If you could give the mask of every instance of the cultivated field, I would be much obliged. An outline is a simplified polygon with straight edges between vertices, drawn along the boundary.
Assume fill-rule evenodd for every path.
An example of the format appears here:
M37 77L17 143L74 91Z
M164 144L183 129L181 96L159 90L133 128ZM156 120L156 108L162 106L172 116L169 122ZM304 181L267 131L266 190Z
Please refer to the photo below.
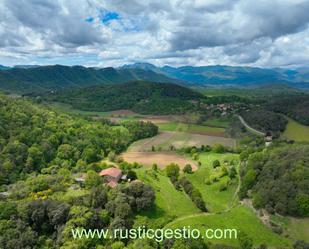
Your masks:
M171 122L170 123L166 123L158 124L159 129L162 131L174 131L185 132L195 134L207 135L224 137L225 135L225 129L220 127L216 127L200 125L183 123Z
M126 152L122 154L123 159L128 162L133 163L133 162L137 162L145 166L151 167L155 162L161 169L165 168L165 166L172 163L178 164L182 169L186 164L190 164L192 167L193 171L197 170L197 163L192 160L188 159L185 157L174 152L163 151L161 152Z
M163 132L160 132L157 136L141 140L134 143L129 147L128 151L151 151L153 147L157 150L170 150L171 145L176 148L181 148L185 147L194 146L200 147L202 145L208 145L212 146L217 144L221 144L225 146L232 147L236 147L236 140L229 138L214 136L205 135L199 134L195 134L184 132L174 132L167 131Z

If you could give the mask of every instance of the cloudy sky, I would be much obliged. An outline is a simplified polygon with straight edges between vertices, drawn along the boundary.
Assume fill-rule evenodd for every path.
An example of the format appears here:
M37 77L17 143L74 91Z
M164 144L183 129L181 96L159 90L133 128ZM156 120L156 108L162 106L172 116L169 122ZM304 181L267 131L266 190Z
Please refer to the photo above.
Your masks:
M104 1L92 0L0 0L0 64L4 65L27 64L55 64L95 66L118 66L124 64L138 62L148 62L159 66L164 65L178 66L185 65L210 65L214 64L235 65L244 65L266 67L296 67L309 65L309 0L160 0L108 0Z

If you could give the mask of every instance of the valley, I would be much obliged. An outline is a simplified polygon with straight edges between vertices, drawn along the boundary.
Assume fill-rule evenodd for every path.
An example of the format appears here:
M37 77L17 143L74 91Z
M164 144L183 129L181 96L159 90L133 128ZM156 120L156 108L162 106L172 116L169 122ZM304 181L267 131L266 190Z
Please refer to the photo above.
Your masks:
M10 105L18 111L8 120L20 120L31 137L35 135L38 140L30 143L28 149L23 149L26 134L13 130L10 134L18 140L12 144L4 135L4 154L0 158L7 169L13 168L13 172L6 170L1 174L2 192L8 194L0 203L13 203L18 206L30 198L31 202L40 203L46 199L72 206L85 209L94 214L108 210L106 214L113 220L120 218L123 223L131 217L136 225L141 224L153 228L176 228L187 226L196 228L202 231L208 228L232 228L246 235L255 246L266 244L271 248L290 248L296 240L307 241L308 222L304 222L307 216L306 199L301 199L305 204L300 203L297 210L291 208L284 203L270 207L262 196L258 184L268 184L267 168L265 182L257 176L264 167L276 167L281 163L271 166L264 154L273 155L283 155L279 150L291 146L295 147L296 158L301 162L306 159L307 126L298 123L278 110L270 109L268 104L260 97L252 98L245 94L243 90L239 90L241 97L222 93L218 96L209 96L205 91L202 95L186 88L180 86L176 92L172 84L165 85L157 83L132 82L127 85L92 87L55 93L22 96L12 95L1 97L7 111ZM118 197L138 187L134 184L144 184L153 190L153 198L150 204L138 210L133 204L128 204L131 214L117 216L109 207L113 202L126 206L127 202ZM137 179L132 181L121 180L115 188L106 187L98 175L101 170L115 168ZM213 248L228 246L238 249L239 239L206 239L202 242ZM87 203L94 194L98 195L108 193L107 202L103 204ZM300 178L301 185L294 186L302 193L306 193L302 186L307 186L307 178ZM24 152L23 158L8 164L7 159ZM265 222L262 213L268 213L271 221ZM64 234L68 244L75 244L68 235ZM173 168L173 176L169 175L169 168ZM56 181L61 181L61 187L57 188ZM295 170L291 163L287 170ZM305 172L306 163L299 170ZM73 221L69 217L65 227ZM292 178L285 181L296 184ZM289 145L290 140L294 140L295 145ZM141 94L146 85L149 89ZM289 190L285 190L280 194L284 195ZM5 130L0 130L0 134L5 134ZM41 127L31 129L27 126ZM266 132L271 139L265 137ZM280 156L273 160L281 160ZM26 175L24 179L18 177Z

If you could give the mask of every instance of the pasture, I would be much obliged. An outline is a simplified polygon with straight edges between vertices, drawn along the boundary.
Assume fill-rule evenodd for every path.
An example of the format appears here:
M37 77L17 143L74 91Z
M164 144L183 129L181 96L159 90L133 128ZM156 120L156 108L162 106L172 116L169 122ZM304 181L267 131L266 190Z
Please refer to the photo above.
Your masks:
M144 168L140 168L135 170L137 174L139 179L148 184L152 186L155 191L156 196L155 205L155 209L143 214L148 217L154 219L165 217L166 218L170 217L173 218L180 217L184 215L197 214L201 212L193 203L190 199L184 192L176 190L170 181L168 177L164 175L164 172L158 171L154 177L153 170L148 170Z
M194 124L180 123L174 122L170 122L168 123L164 123L158 124L159 129L162 131L168 131L183 132L195 134L208 135L224 137L225 135L225 129L220 127L216 127L201 125Z
M299 123L291 119L289 119L286 129L283 134L283 136L289 139L294 140L298 142L309 142L309 126L306 126Z
M193 227L198 229L202 232L209 228L214 229L218 228L223 229L236 229L239 233L239 231L243 231L251 238L252 238L255 245L259 245L263 243L266 243L271 246L276 247L284 247L291 248L291 241L275 233L269 228L262 223L256 216L254 212L247 207L239 205L229 211L216 214L211 214L189 215L185 217L180 218L173 221L166 226L170 228ZM207 241L215 243L222 243L230 245L238 246L238 240L233 238L231 239L212 239Z
M221 167L213 168L213 161L219 160L221 166L230 167L229 165L232 160L236 167L238 167L238 154L233 154L229 153L225 154L221 154L209 152L199 154L199 160L202 164L199 168L194 174L188 175L189 179L196 188L200 191L208 209L211 212L221 212L230 208L231 208L237 198L235 195L236 190L237 192L238 181L239 180L235 179L228 184L227 190L223 191L219 191L221 184L227 183L229 176L217 177L218 180L209 185L204 182L212 176L220 175Z

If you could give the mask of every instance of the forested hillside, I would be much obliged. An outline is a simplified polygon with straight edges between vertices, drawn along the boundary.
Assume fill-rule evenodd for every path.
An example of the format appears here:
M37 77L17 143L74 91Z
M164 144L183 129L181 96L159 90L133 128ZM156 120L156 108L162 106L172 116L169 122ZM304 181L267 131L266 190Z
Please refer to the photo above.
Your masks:
M297 121L305 125L309 125L309 95L301 95L299 96L288 96L272 97L267 103L266 108L270 110L284 114Z
M126 83L115 85L108 85L96 86L79 89L74 89L43 95L43 98L52 101L56 101L66 103L71 105L76 109L96 111L108 111L122 109L129 109L146 114L160 114L183 113L188 110L192 110L196 107L191 101L197 101L205 97L201 94L187 88L173 84L138 81Z
M131 142L144 137L155 135L157 132L157 127L150 123L136 122L131 122L127 129L120 129L116 127L96 122L92 122L59 113L34 105L27 101L20 99L13 99L0 95L0 185L10 183L22 178L33 172L40 172L43 168L53 166L56 168L64 167L70 169L74 167L94 162L106 156L111 152L119 153L125 149Z
M12 92L24 93L39 92L76 87L81 87L112 83L121 83L136 80L147 80L155 82L178 82L177 80L173 80L162 74L156 73L152 71L147 71L140 69L116 69L111 67L103 68L89 68L81 66L73 66L73 67L58 65L52 66L42 66L26 68L19 68L17 67L5 70L0 70L0 89Z
M289 146L281 147L267 151L254 153L250 155L246 163L242 169L242 182L240 192L240 197L243 198L249 196L253 197L253 205L257 208L265 208L271 213L277 212L282 215L303 216L309 216L309 166L308 162L309 158L309 145L291 145Z
M246 121L249 125L258 130L264 132L271 132L276 135L278 135L285 130L288 120L283 116L277 113L270 111L269 111L262 109L252 109L252 110L244 112L241 113L242 116Z

